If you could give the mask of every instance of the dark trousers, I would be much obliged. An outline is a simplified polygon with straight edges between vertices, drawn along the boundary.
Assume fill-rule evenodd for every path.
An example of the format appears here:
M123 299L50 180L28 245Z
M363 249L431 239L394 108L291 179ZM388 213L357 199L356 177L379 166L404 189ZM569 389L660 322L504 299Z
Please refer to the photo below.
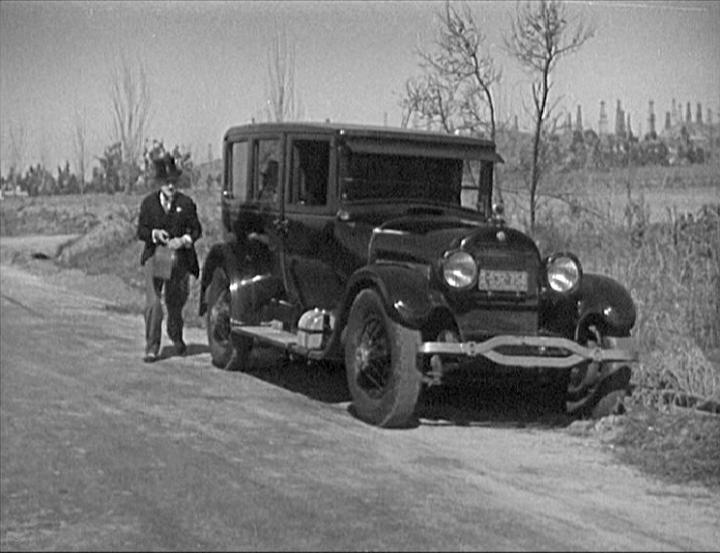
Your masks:
M183 338L183 324L182 311L189 294L189 273L180 267L174 267L170 279L166 281L162 279L154 278L152 270L152 261L148 260L144 265L146 296L146 303L144 312L146 335L146 353L159 353L161 338L161 328L163 317L162 296L164 288L165 304L168 312L167 333L172 342L180 342Z

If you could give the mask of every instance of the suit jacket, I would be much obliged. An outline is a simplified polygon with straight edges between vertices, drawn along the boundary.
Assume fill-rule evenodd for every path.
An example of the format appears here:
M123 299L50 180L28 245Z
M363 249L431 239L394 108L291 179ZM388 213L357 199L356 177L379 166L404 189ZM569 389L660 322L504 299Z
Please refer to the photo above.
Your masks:
M177 191L172 202L169 212L166 214L160 201L160 191L156 191L147 195L141 203L137 233L138 239L145 242L145 246L141 256L141 266L154 254L156 246L152 239L152 229L165 229L173 239L189 233L193 243L191 247L178 249L178 263L198 279L199 273L199 266L194 244L202 236L202 228L198 218L196 205L191 198Z

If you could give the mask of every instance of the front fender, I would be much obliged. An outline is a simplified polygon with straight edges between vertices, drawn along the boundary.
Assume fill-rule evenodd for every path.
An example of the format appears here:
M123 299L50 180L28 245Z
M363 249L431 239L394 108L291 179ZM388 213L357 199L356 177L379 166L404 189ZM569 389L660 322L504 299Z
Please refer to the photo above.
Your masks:
M636 308L631 296L623 286L612 278L596 274L585 274L578 290L574 294L564 295L549 291L541 303L541 311L540 324L543 328L570 338L578 339L577 332L589 321L602 326L604 334L608 336L628 336L636 320Z
M421 328L438 305L447 306L442 295L430 288L430 270L429 266L418 264L394 264L376 263L367 266L355 272L348 282L345 311L347 312L354 298L362 289L370 287L375 288L383 301L387 312L392 319L405 326L417 329Z
M590 319L601 322L604 330L604 334L608 336L627 336L635 323L637 315L635 304L629 292L619 283L612 278L596 274L585 274L579 291L578 306L578 326L582 326L583 321Z

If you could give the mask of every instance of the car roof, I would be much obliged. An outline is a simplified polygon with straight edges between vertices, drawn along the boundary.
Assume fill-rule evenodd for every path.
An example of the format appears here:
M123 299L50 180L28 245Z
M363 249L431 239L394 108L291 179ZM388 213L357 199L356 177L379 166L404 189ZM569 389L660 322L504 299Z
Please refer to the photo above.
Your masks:
M279 133L283 132L300 133L314 133L335 134L349 137L400 140L462 145L488 148L494 150L496 145L491 140L463 135L456 135L430 131L392 127L324 122L288 122L272 123L255 123L231 127L225 134L225 140L232 138L258 133Z

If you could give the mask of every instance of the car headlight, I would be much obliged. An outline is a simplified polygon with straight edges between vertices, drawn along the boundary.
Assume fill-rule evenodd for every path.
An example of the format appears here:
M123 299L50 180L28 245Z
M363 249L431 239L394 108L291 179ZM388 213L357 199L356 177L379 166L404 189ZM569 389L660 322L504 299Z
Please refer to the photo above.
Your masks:
M462 251L455 251L446 253L442 266L444 281L451 287L460 289L468 287L474 283L477 276L478 268L473 256L466 252Z
M575 289L579 284L582 274L581 266L579 261L574 255L562 253L549 257L546 262L546 274L548 284L552 290L563 293Z

